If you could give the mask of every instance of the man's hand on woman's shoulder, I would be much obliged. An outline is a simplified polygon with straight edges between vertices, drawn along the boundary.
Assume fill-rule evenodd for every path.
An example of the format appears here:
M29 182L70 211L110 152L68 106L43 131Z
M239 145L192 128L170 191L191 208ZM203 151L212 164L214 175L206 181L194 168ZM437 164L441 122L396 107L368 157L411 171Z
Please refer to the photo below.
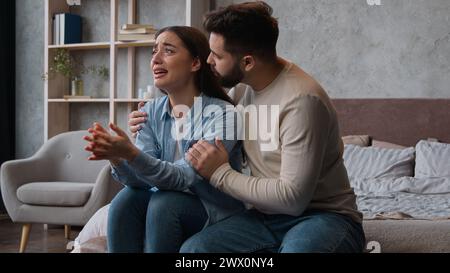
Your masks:
M130 113L128 122L129 130L132 134L132 137L135 138L137 134L138 131L143 127L140 125L146 121L148 117L146 112L142 112L138 110L137 110ZM138 107L138 109L142 108L145 104L145 102L139 102Z

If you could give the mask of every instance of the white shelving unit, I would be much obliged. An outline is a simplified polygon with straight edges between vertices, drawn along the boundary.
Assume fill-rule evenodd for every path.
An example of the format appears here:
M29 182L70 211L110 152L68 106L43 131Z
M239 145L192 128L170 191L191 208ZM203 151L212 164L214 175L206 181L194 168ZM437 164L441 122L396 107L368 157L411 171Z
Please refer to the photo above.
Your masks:
M86 128L70 128L70 103L76 103L80 104L89 103L104 103L109 105L109 121L116 123L119 118L123 119L128 117L118 117L118 105L125 104L129 113L140 99L132 97L135 89L136 47L150 47L154 45L153 40L127 42L117 41L118 25L118 16L119 0L110 0L110 37L109 41L83 43L78 44L52 45L52 18L55 13L69 12L69 7L65 0L45 0L45 48L44 59L45 72L48 72L53 58L57 49L67 49L72 52L73 51L87 50L92 51L103 49L109 49L109 96L105 98L77 99L71 99L67 100L62 97L68 94L69 84L69 80L60 75L56 75L44 83L44 138L46 140L60 133L72 130L84 129ZM209 10L209 0L185 0L186 5L185 24L189 26L194 26L201 29L201 23L202 15ZM127 69L126 98L118 98L117 94L118 48L127 48ZM127 13L127 23L136 23L136 0L120 0L127 1L128 6ZM94 121L98 117L92 117Z

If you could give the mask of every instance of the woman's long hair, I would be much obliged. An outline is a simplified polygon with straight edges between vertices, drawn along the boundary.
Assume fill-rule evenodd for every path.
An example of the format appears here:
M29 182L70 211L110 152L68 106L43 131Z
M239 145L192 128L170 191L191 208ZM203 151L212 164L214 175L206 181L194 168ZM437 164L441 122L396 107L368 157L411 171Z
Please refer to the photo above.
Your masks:
M198 58L201 63L200 69L196 72L195 81L195 85L203 94L229 102L234 105L234 103L221 86L218 79L207 62L210 51L208 40L202 32L195 28L186 26L171 26L160 29L155 36L156 39L161 33L169 31L177 35L182 41L187 50L188 50L193 58Z

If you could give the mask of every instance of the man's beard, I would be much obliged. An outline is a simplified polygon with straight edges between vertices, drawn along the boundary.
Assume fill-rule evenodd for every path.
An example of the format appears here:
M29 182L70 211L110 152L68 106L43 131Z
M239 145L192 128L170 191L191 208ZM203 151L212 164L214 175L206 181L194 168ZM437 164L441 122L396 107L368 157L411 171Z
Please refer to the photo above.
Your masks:
M236 63L228 74L224 75L221 75L216 72L218 75L220 83L223 87L227 88L231 88L241 82L244 77L244 75L240 68L238 63Z

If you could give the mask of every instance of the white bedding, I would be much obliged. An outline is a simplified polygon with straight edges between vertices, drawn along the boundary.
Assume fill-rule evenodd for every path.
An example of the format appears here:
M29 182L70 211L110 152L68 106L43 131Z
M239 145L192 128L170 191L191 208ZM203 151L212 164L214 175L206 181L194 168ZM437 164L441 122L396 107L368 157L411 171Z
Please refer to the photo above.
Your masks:
M364 215L364 219L384 218L381 216L386 215L386 218L395 213L401 219L409 218L434 220L439 219L450 219L450 178L425 178L402 177L400 178L386 178L370 179L352 180L351 182L357 195L357 200L358 208Z
M106 238L107 228L107 221L110 204L108 204L101 208L94 214L83 228L79 234L74 241L74 252L86 252L81 249L82 245L92 240L96 240L96 238ZM106 240L101 240L104 244L104 248L106 248ZM91 247L88 245L89 249Z
M345 145L343 157L347 172L350 180L357 179L367 179L393 177L397 177L412 176L414 170L413 166L415 149L411 147L403 149L390 149L374 147L362 147L354 145Z

